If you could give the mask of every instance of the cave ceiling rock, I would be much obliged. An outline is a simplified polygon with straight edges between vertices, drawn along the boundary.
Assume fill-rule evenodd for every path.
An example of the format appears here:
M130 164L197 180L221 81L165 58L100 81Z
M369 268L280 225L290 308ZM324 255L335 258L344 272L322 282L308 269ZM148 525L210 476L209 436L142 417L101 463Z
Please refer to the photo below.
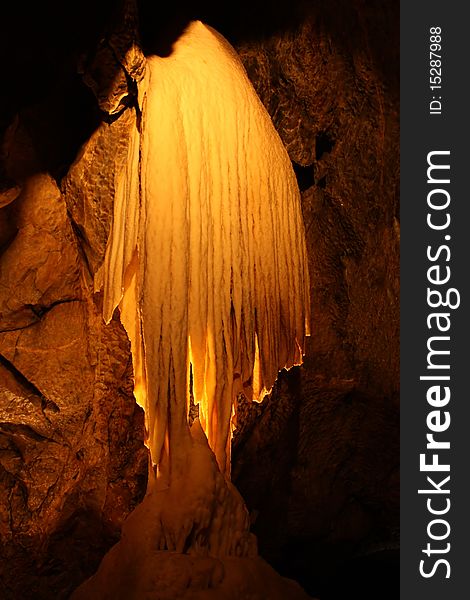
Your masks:
M138 18L136 0L123 0L110 22L107 31L100 40L96 49L91 56L82 56L79 67L84 83L90 87L96 97L99 108L112 120L116 119L128 106L136 106L138 85L143 79L145 67L145 59L138 40Z

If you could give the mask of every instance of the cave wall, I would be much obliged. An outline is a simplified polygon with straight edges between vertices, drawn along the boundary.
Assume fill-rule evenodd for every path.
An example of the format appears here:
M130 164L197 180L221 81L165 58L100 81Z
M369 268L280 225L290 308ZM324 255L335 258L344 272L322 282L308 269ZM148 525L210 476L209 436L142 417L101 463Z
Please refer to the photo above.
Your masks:
M1 560L0 597L5 598L41 598L64 597L99 564L103 549L118 538L122 521L143 496L147 464L146 451L143 445L143 414L134 401L129 342L118 320L105 327L97 303L93 301L83 266L83 255L68 216L63 196L54 180L38 168L30 141L19 123L15 122L7 134L5 169L19 183L20 195L2 210L7 212L4 242L0 259L1 284L0 301L0 483L0 510Z
M233 443L233 479L246 501L262 554L284 575L298 578L309 591L325 599L339 572L350 574L349 583L368 593L360 567L355 584L348 569L362 557L378 557L396 551L398 519L398 268L399 254L398 191L399 187L398 70L398 8L395 1L332 0L328 2L297 2L270 9L263 2L242 3L228 15L203 3L197 15L219 29L236 46L258 94L269 111L294 164L302 194L312 288L312 333L304 366L282 375L273 395L258 406L238 402L239 424ZM2 99L0 197L0 598L65 598L78 583L93 572L103 554L118 537L122 522L143 495L146 478L146 452L142 440L143 415L132 397L132 368L127 337L117 318L106 328L100 317L100 295L93 295L92 276L107 236L113 187L113 161L119 160L132 108L103 105L102 89L117 84L116 98L129 82L116 59L116 35L101 35L102 27L117 31L109 4L98 9L87 2L70 17L63 16L56 2L46 3L29 40L18 12L11 17L9 52L12 90ZM97 188L80 190L79 162L70 170L71 162L85 152ZM388 597L372 583L370 597ZM184 10L173 30L177 32L186 19ZM159 30L165 30L165 18L160 15Z
M267 39L243 41L237 49L292 158L302 193L312 290L312 331L303 368L284 377L274 394L259 407L243 406L246 421L234 439L234 480L251 510L261 552L282 572L298 578L310 592L323 597L340 597L355 590L363 597L398 598L399 448L399 219L399 149L398 12L394 3L332 2L310 9L300 8L300 24L295 31L281 32ZM388 591L383 589L383 576L390 578Z
M308 11L295 32L279 33L267 40L243 42L238 48L255 88L269 111L294 163L303 193L303 210L308 243L312 284L313 334L308 354L309 367L326 377L353 378L361 386L379 394L392 395L398 391L398 254L399 224L397 219L399 180L398 93L396 33L398 15L387 15L388 3L377 4L373 17L367 13L367 3L333 2L323 3L316 11ZM377 30L381 25L382 40L377 44Z

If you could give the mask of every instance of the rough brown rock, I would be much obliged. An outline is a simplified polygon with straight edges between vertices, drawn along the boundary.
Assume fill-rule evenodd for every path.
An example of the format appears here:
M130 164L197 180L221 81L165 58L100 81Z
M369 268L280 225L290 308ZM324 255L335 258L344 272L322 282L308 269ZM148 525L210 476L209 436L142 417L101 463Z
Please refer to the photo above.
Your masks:
M91 274L95 274L104 259L106 247L112 221L115 186L115 175L123 166L127 157L129 139L131 127L135 127L135 115L128 109L118 119L109 124L105 122L101 123L83 148L69 171L62 184L65 199L72 221L81 240L81 245Z
M234 479L250 508L261 551L282 573L296 574L312 593L319 591L314 582L344 560L398 549L399 495L398 397L399 387L399 237L398 206L399 164L397 19L392 3L365 3L335 1L310 7L297 28L259 40L242 41L238 48L255 87L267 107L295 165L302 192L312 288L312 334L303 368L287 376L273 396L260 406L242 406L244 417L234 441ZM380 595L368 578L372 598Z
M77 242L68 218L64 200L55 182L45 173L26 178L20 196L9 206L16 233L0 257L1 286L0 291L0 524L2 567L0 573L2 598L62 598L95 568L105 550L116 539L125 516L141 498L146 470L146 452L142 442L143 416L135 404L132 393L132 368L127 337L117 320L105 328L91 295Z
M308 355L316 372L331 377L351 377L377 392L389 395L398 391L398 256L399 226L397 222L399 157L398 98L396 48L393 43L397 25L396 17L381 31L384 38L379 49L367 12L362 4L337 1L322 4L310 10L297 30L277 34L266 40L242 43L238 49L258 94L268 109L297 169L303 193L303 207L309 252L312 292L313 334ZM383 53L390 62L382 69ZM348 32L338 39L341 29Z

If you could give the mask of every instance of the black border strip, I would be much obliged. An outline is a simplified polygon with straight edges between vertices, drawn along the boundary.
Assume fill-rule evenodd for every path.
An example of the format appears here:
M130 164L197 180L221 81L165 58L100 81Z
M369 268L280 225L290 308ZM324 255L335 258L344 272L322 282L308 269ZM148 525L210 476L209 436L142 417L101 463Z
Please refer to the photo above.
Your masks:
M469 122L470 102L466 92L470 70L468 65L470 32L465 2L432 0L425 3L401 1L401 324L401 599L406 600L460 600L469 597L470 557L470 399L467 377L470 367L468 312L470 269L470 217L470 131ZM441 89L430 90L430 67L430 27L441 27ZM459 308L429 307L427 287L445 292L452 287L457 291L449 296L453 304L460 295ZM434 435L434 439L450 442L450 449L426 449L429 426L443 425L449 416L451 420L448 429ZM420 472L420 455L424 452L428 465L436 452L440 464L450 464L450 471ZM438 385L441 393L447 385L451 394L449 402L440 406L437 392L429 398L436 401L433 407L427 399L427 389ZM449 155L432 155L431 161L450 165L450 170L430 170L431 182L427 182L428 154L434 151L450 151ZM428 193L434 189L447 191L431 194L430 202L446 204L447 194L450 198L449 206L441 211L428 207ZM429 329L427 319L432 312L448 313L439 322L443 328L451 323L448 332L438 331L436 318L431 318ZM429 114L432 95L443 102L440 114ZM428 212L433 224L445 223L449 213L450 225L443 230L433 229L427 223ZM451 271L448 283L431 284L428 277L443 279L449 272L446 267ZM449 350L450 354L428 355L428 341L433 349ZM449 376L450 380L420 380L420 376ZM450 493L418 493L419 489L436 490L436 486ZM444 248L433 261L427 255L428 245L433 258L441 247L448 246L451 256ZM450 509L441 515L429 513L428 500L432 510ZM449 365L449 369L428 367L428 357L434 365ZM435 574L426 578L420 574L420 563L423 559L422 571ZM448 536L446 523L429 524L436 519L447 521L450 528ZM429 341L432 336L446 336L451 338ZM428 526L433 536L444 539L432 540L428 534ZM428 273L428 269L436 264L440 267ZM438 296L434 295L430 301L438 303ZM424 553L429 542L432 552ZM428 417L430 413L437 410L439 414ZM434 479L434 486L426 477Z

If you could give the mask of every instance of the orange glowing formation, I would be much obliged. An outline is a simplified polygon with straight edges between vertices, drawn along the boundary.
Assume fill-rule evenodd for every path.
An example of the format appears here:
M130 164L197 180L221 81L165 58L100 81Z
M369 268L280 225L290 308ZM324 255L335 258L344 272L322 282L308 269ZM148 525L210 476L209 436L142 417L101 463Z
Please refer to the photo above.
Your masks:
M184 463L189 436L188 420L189 369L192 365L194 401L199 404L200 421L222 472L229 473L231 424L235 397L241 392L255 401L273 386L280 369L300 365L309 321L309 279L299 191L288 155L268 115L255 92L235 51L221 35L199 22L193 22L179 40L169 58L149 57L145 77L139 88L141 118L130 143L128 161L117 175L113 224L104 264L95 279L96 289L104 289L104 318L109 322L116 307L120 308L121 319L131 341L137 402L145 409L148 443L158 479L166 479Z

